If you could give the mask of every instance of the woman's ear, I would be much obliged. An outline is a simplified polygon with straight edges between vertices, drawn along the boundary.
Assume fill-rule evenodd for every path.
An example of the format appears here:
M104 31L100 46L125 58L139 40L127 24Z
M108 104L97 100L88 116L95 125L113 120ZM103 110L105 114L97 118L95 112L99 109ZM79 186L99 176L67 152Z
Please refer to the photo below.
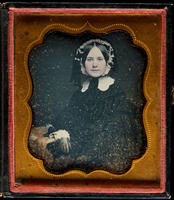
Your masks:
M84 66L82 63L83 62L80 63L81 69L82 74L87 75L88 75Z

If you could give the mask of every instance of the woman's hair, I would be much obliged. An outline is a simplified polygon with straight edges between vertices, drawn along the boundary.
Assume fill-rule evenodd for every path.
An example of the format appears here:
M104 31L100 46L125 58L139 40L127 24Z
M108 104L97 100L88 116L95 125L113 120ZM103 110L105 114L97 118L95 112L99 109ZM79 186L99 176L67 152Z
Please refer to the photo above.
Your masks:
M95 43L93 42L92 44L88 45L87 44L84 48L84 53L83 53L81 58L81 62L83 65L84 67L87 56L92 48L94 47L94 45L99 48L103 55L107 64L107 61L108 63L109 57L106 47L97 43Z
M76 51L74 60L73 65L72 71L71 80L74 84L80 86L81 84L81 78L82 72L81 68L85 66L85 63L87 56L92 48L95 46L99 48L103 55L108 66L109 65L111 69L112 70L113 70L115 66L115 60L114 51L111 45L107 42L103 40L99 39L91 39L81 45Z

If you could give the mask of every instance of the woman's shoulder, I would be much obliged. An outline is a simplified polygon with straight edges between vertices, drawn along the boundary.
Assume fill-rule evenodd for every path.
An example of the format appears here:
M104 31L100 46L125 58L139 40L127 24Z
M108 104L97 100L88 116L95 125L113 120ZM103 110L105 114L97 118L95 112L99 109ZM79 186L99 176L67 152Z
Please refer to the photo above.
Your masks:
M81 102L84 97L85 99L85 93L82 93L80 89L76 89L78 90L75 90L70 99L70 104L77 104L80 100Z
M119 102L118 109L119 111L124 112L133 113L131 112L138 113L142 110L143 106L141 103L141 105L136 103L135 100L129 98L129 97L119 85L120 84L115 84L113 85L112 85L108 91L108 96L113 96L113 99L115 99Z
M125 96L123 91L120 87L118 83L115 83L109 86L111 87L107 88L109 89L105 91L100 91L100 94L104 97L110 97L111 96L117 98L123 98Z

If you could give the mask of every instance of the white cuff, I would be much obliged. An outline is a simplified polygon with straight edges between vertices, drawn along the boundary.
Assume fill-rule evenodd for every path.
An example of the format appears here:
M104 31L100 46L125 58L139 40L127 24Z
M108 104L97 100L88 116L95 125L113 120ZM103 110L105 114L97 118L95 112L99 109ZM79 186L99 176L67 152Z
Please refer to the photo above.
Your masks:
M55 140L63 138L69 138L70 140L70 136L69 133L65 130L61 130L54 132L50 134L50 137L55 139Z

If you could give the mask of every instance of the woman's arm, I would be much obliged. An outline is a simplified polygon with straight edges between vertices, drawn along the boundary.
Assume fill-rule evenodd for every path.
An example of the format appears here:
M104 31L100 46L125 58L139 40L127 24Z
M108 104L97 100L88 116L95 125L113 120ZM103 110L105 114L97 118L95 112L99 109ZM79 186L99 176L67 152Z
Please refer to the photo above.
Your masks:
M70 136L72 134L72 130L74 126L75 122L76 118L77 120L78 107L77 100L78 92L75 92L71 98L69 103L68 106L66 106L62 112L58 113L57 114L56 118L53 120L52 124L54 128L55 129L50 128L47 135L51 139L53 139L53 142L59 141L58 143L54 143L59 146L57 148L61 151L65 153L69 153L70 149L71 149Z

